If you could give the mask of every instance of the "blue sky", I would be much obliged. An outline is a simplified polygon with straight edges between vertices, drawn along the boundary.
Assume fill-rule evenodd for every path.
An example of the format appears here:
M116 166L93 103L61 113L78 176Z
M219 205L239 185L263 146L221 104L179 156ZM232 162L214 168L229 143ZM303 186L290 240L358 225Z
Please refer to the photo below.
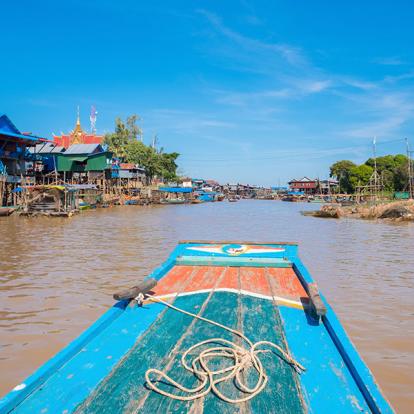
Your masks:
M131 1L76 1L30 1L6 2L2 7L0 75L2 80L0 96L0 112L8 114L18 128L50 138L53 133L67 132L75 126L76 106L80 104L82 124L87 128L90 105L95 105L98 111L97 130L102 133L112 131L115 117L137 113L143 118L144 138L148 144L155 133L166 151L180 152L180 171L184 174L230 182L271 185L304 175L327 177L331 163L339 159L350 159L360 163L372 154L372 136L377 135L378 154L405 152L403 138L407 136L414 146L414 5L409 1L247 1L163 1L153 2Z

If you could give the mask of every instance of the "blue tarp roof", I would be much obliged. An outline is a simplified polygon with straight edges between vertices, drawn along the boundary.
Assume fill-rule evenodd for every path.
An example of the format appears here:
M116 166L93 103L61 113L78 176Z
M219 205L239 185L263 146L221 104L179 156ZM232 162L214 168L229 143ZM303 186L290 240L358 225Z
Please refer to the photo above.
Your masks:
M164 192L175 193L190 193L193 191L192 188L188 187L160 187L159 190Z
M3 135L15 138L23 139L23 140L35 142L39 141L39 138L34 136L30 135L21 134L21 133L7 116L8 115L2 115L0 118L0 135Z

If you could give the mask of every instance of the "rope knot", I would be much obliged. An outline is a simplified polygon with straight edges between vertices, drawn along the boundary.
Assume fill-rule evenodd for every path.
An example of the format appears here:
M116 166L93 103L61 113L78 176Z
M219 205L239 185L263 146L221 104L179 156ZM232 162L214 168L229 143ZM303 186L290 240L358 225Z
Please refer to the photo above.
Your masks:
M226 330L239 337L248 344L247 348L222 338L213 338L196 343L185 351L181 358L181 365L196 377L201 384L190 389L175 381L162 371L155 369L147 369L145 376L148 387L160 394L177 400L186 401L194 400L204 396L211 392L224 401L235 404L249 400L259 394L267 384L268 378L264 369L263 364L258 355L264 352L271 352L271 350L255 349L261 346L267 346L276 350L279 357L295 368L299 374L306 369L295 360L277 344L269 341L260 341L253 344L243 333L211 320L176 307L162 299L148 296L149 300L161 303L173 309ZM226 381L233 381L238 389L247 395L237 398L229 398L218 389L218 384ZM159 388L150 377L153 374L158 376L158 382L162 379L166 382L187 394L188 395L179 395L171 393ZM257 381L253 387L249 387L245 378L249 377L248 370L256 371ZM214 359L219 362L226 360L231 360L231 364L220 364L221 366L228 365L223 368L213 369L208 364ZM193 356L191 363L187 362L189 354ZM203 346L202 350L198 349Z

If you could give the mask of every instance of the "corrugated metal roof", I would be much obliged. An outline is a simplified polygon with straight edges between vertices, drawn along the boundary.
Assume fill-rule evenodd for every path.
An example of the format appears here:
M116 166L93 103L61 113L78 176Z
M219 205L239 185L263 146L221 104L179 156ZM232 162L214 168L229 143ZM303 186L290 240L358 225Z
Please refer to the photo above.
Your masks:
M46 142L46 143L37 144L35 147L29 149L30 153L43 154L56 153L60 153L64 151L64 147L55 145L56 144Z
M72 155L81 154L89 154L94 153L103 152L103 150L100 144L73 144L66 150L64 154Z

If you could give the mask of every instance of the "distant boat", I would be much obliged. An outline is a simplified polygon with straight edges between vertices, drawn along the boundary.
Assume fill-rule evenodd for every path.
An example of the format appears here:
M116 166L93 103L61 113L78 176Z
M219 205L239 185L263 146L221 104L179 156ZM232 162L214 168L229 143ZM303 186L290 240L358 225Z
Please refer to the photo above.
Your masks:
M227 201L231 202L235 202L239 201L239 199L234 197L232 197L227 199L229 200Z
M204 202L204 201L198 198L196 198L190 201L192 202L190 203L195 204L200 204Z
M167 198L160 201L161 204L184 204L188 202L188 201L184 199L174 198Z
M292 202L298 202L299 200L297 196L285 196L283 197L282 197L281 201Z
M123 412L146 413L158 412L203 413L243 412L250 413L363 413L390 414L394 411L383 395L368 368L349 339L339 320L299 258L297 244L272 242L266 243L245 242L185 241L177 246L164 264L157 268L134 287L115 294L116 303L81 335L0 400L0 413L119 413Z
M327 202L323 199L325 198L319 197L311 197L313 198L308 198L308 202L311 203L325 203Z
M4 207L0 207L0 217L3 216L8 216L12 214L15 210L15 208Z

